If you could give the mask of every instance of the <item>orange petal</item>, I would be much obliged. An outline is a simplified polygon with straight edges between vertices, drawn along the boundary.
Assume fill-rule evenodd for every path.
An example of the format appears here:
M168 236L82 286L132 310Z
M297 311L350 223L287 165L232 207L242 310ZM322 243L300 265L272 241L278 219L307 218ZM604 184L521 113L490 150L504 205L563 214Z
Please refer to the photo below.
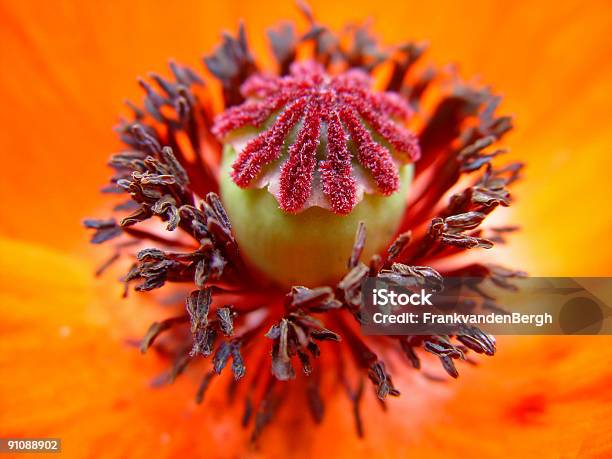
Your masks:
M120 288L114 283L92 280L92 267L80 260L40 246L31 246L0 238L0 251L3 255L0 264L0 364L3 376L0 380L0 427L3 437L61 437L64 456L69 457L180 457L196 455L206 456L226 440L231 445L244 445L246 435L235 427L239 415L214 403L204 408L193 402L197 374L188 374L172 386L154 389L150 385L153 378L166 369L168 362L152 353L142 356L136 348L127 345L127 339L140 338L154 318L164 317L164 311L142 304L137 297L127 301L120 298ZM234 449L228 447L227 452L219 451L218 457L234 457ZM216 397L213 385L210 396Z

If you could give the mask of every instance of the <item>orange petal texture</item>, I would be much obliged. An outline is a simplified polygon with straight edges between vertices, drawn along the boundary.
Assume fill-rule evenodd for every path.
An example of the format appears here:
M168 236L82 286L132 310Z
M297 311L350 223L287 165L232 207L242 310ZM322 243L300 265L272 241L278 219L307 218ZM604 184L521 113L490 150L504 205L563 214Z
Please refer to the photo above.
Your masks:
M212 387L208 403L198 407L192 399L198 380L188 372L171 386L153 389L150 382L168 363L153 352L143 356L128 343L142 335L150 323L165 317L163 307L138 294L124 300L113 276L96 280L92 274L105 252L90 248L80 222L84 216L103 215L110 205L96 191L109 175L104 162L119 145L112 131L125 99L140 100L135 78L153 70L164 74L168 58L201 68L200 57L211 50L223 29L234 30L243 19L256 54L266 54L264 30L282 19L302 21L293 4L270 1L163 1L52 2L0 0L0 143L2 163L0 225L0 437L62 437L64 457L433 457L612 457L612 339L605 337L501 337L498 355L475 367L464 367L459 380L436 384L411 371L394 370L394 381L403 394L383 413L373 397L365 399L365 439L356 438L349 403L340 392L329 395L324 422L317 428L306 413L287 410L264 433L259 448L248 447L248 434L237 426L240 407L225 407L223 389ZM409 39L430 41L428 57L434 64L457 63L461 75L491 84L505 98L501 109L514 115L517 128L505 140L512 157L528 162L525 179L515 190L517 204L502 217L523 227L497 255L502 262L537 275L612 276L612 205L610 108L612 104L612 5L606 1L464 2L451 1L416 2L314 1L310 3L319 20L339 29L346 22L374 19L374 29L387 44Z

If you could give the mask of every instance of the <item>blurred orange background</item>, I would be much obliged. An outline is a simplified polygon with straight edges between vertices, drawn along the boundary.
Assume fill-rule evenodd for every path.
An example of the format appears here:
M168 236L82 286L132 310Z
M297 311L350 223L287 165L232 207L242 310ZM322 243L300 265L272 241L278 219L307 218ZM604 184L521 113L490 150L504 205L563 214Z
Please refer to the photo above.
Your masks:
M108 178L107 157L120 146L112 131L126 99L142 99L135 78L153 70L164 74L169 57L203 71L201 57L215 46L222 30L236 30L240 18L245 21L251 44L258 56L267 53L264 30L285 18L304 24L293 2L257 1L164 1L49 2L0 0L0 118L0 145L2 158L0 224L0 434L61 435L80 447L66 445L67 453L92 456L200 455L238 457L237 445L212 453L212 443L229 439L238 443L229 421L211 425L203 408L184 409L194 389L187 383L152 393L143 389L161 364L122 345L126 336L139 336L159 314L141 299L119 302L114 281L91 278L102 251L90 248L80 222L86 216L102 215L108 204L98 191ZM513 157L527 162L526 179L513 191L518 201L505 218L522 226L497 260L535 275L612 276L612 179L612 110L612 3L605 1L506 2L496 1L314 1L309 2L318 19L337 29L347 22L374 19L373 30L387 43L414 39L431 43L425 58L435 64L458 63L462 77L477 77L505 97L500 111L514 115L516 127L504 140ZM353 435L351 421L333 422L346 408L339 402L332 404L323 427L306 435L311 453L325 451L324 444L338 455L378 454L387 457L471 453L480 441L482 457L498 456L501 452L534 455L538 442L548 446L554 457L611 457L612 373L604 364L612 355L610 338L531 338L501 341L499 357L467 372L451 389L418 388L386 416L376 413L370 439L360 443ZM519 397L534 410L535 424L507 424L505 401ZM138 439L153 448L129 446ZM121 446L101 453L114 440ZM273 452L283 457L282 440ZM538 418L541 405L553 407Z

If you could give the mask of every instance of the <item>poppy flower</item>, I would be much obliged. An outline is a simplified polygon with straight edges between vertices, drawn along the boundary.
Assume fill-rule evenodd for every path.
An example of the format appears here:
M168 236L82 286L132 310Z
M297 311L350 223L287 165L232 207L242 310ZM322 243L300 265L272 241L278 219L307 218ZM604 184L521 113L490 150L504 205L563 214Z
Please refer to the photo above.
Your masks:
M270 32L274 60L264 58L262 4L109 6L5 4L2 11L5 71L0 78L7 111L2 139L7 167L2 189L9 205L2 208L2 368L0 429L4 437L62 437L64 453L73 456L302 457L319 453L335 456L536 456L606 457L610 455L611 373L607 365L607 337L501 337L497 343L483 333L464 340L429 337L386 341L360 335L357 284L368 273L436 283L440 276L477 269L501 280L521 273L496 266L499 261L539 275L609 275L609 246L594 247L610 227L610 214L600 197L609 189L604 148L608 139L605 108L610 100L610 64L588 49L611 50L606 25L608 5L541 5L528 11L483 3L474 7L468 23L453 3L439 6L391 4L377 10L358 2L347 11L335 5L312 4L317 15L286 13L305 26L305 34L286 24ZM120 76L156 68L168 56L175 58L167 75L140 79L145 103L132 105L117 127L123 147L106 132L124 95L137 100L137 93ZM78 222L84 214L118 214L117 218L87 219L94 241L115 244L110 260L82 243ZM99 199L92 190L104 179L103 156L112 151L113 176L105 191L126 191L131 200ZM343 27L339 20L363 19L369 11L378 21L384 44L366 26ZM214 46L216 31L235 22L242 15L246 26ZM179 64L201 51L198 36L206 46L205 69ZM505 93L503 102L484 84L460 78L477 72ZM406 33L432 40L428 58L421 43L406 42ZM305 238L308 212L321 212L310 238ZM461 63L461 71L426 64L451 58ZM125 292L112 278L124 269L126 286L149 293ZM513 189L523 161L529 163L528 179ZM497 144L513 146L512 160L504 162ZM498 112L515 112L519 130L510 134L511 118ZM406 189L411 200L388 205ZM495 357L466 359L466 353ZM522 230L505 236L516 222Z

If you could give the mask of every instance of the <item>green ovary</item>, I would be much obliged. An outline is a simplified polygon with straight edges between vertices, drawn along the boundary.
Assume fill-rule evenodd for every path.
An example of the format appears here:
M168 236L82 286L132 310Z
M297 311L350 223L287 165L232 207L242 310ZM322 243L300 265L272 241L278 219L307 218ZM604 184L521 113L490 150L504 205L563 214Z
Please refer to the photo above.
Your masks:
M367 237L362 259L366 260L385 249L396 231L407 204L406 197L413 175L413 164L400 166L400 189L391 196L366 194L349 215L338 215L329 210L319 207L311 207L297 214L290 214L281 210L274 196L266 189L244 189L237 186L230 177L231 165L235 157L234 149L226 144L221 168L220 191L222 200L231 221L234 234L238 242L241 255L250 266L261 275L262 282L270 281L284 287L299 285L311 287L336 283L347 271L347 261L351 254L358 223L362 220L366 225Z

